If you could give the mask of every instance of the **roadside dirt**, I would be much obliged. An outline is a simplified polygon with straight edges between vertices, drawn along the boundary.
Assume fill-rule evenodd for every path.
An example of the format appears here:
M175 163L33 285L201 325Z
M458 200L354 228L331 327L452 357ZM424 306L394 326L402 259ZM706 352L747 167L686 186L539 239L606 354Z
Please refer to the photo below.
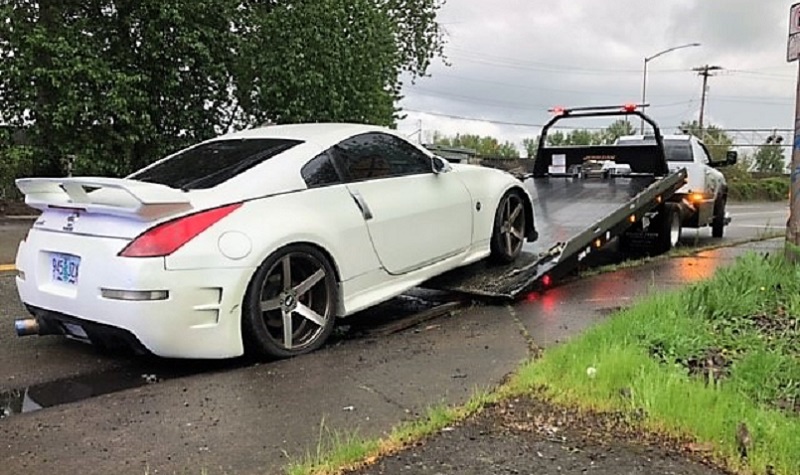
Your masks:
M459 425L447 428L432 438L401 452L376 461L373 465L351 473L362 475L393 474L449 474L472 475L527 474L591 474L606 475L643 474L719 475L731 473L712 466L705 458L710 448L682 441L671 440L636 430L624 417L614 414L589 414L557 407L537 399L524 398L496 405Z
M23 216L38 215L39 211L26 205L24 202L18 201L0 200L0 216Z

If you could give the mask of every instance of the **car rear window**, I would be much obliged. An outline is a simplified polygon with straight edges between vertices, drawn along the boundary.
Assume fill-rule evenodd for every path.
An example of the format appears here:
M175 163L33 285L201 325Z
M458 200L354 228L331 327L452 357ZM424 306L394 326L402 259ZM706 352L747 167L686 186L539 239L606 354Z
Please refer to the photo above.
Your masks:
M199 145L183 151L151 167L132 174L128 178L146 182L160 184L175 188L187 190L212 188L249 169L301 143L302 141L282 139L238 139L215 141Z

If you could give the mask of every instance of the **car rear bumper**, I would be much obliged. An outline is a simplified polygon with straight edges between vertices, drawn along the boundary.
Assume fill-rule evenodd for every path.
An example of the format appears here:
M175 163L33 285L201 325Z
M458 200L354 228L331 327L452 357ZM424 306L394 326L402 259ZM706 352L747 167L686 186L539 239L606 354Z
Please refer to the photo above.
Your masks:
M163 258L123 258L116 255L125 244L117 239L94 238L61 234L56 239L49 233L31 233L19 248L16 265L18 272L16 282L20 299L36 316L61 325L66 322L81 326L88 335L107 335L117 330L117 339L162 357L193 358L225 358L239 356L244 352L241 334L241 306L248 279L255 270L242 268L220 269L166 270ZM65 284L54 280L50 259L53 252L81 257L77 284ZM159 300L125 300L109 295L109 291L159 292Z

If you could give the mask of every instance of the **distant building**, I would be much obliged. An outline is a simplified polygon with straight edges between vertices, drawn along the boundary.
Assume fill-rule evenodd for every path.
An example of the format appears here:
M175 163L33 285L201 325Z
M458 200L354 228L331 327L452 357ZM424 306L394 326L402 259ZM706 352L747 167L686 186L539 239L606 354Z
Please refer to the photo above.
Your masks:
M477 151L473 149L445 146L433 144L423 144L424 147L433 153L447 160L452 163L465 163L476 157Z

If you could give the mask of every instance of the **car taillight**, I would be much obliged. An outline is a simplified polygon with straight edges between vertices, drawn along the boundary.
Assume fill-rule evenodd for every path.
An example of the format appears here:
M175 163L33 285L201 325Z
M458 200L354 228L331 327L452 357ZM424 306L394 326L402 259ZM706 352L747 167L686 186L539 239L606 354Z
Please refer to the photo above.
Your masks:
M241 203L229 205L181 217L158 225L146 231L136 238L118 254L122 257L159 257L166 256L171 254L201 233L240 207Z

